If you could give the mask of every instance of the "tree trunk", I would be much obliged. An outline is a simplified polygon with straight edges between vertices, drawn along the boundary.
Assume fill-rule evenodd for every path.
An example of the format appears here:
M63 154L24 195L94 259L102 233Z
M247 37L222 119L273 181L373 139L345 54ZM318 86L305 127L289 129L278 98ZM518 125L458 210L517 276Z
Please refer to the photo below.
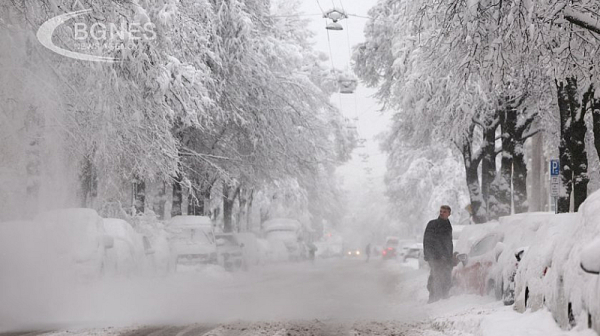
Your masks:
M514 213L520 213L527 212L529 207L527 196L527 168L524 157L525 148L524 147L525 139L519 139L514 140L515 148L513 155L513 193Z
M81 169L80 176L81 207L93 208L94 200L97 195L98 178L96 170L94 166L91 157L94 155L91 153L84 158Z
M200 184L198 181L193 181L192 186L189 190L187 198L188 202L187 210L189 215L206 216L211 216L210 211L209 205L211 196L211 190L212 186L205 182Z
M483 200L482 206L485 208L488 220L497 218L491 210L493 208L496 201L495 195L490 195L490 190L492 182L496 179L496 160L495 143L496 131L498 124L498 120L494 120L491 124L486 126L483 130L483 140L481 149L483 153L482 162L482 167L481 190Z
M182 175L178 173L175 179L172 184L173 193L172 196L173 201L172 203L171 216L181 215L182 213L183 194L182 187Z
M247 231L251 231L252 227L252 222L251 224L252 216L252 209L254 194L254 190L250 189L247 205L246 218L246 226L245 230Z
M570 136L571 132L570 127L571 116L567 91L563 82L556 82L558 103L560 116L560 131L559 154L562 187L560 196L558 197L557 206L557 212L562 213L569 212L570 202L570 197L572 185L571 157L570 150Z
M174 191L173 190L173 182L169 181L163 183L163 189L164 191L163 196L161 202L163 205L162 219L165 220L170 220L172 216L173 196Z
M532 186L531 190L529 211L534 212L543 211L543 197L542 186L545 175L543 169L543 162L545 162L543 152L543 133L539 133L532 137L532 148L531 152L532 164L532 173L530 177Z
M480 188L476 165L466 168L466 179L471 201L471 209L474 223L485 223L486 221L485 211L481 207L482 203L482 196L480 192Z
M598 99L593 99L592 102L592 111L593 123L594 145L597 153L600 158L600 98Z
M233 217L232 219L233 212L234 202L239 193L240 189L239 185L235 190L224 182L223 185L223 216L224 224L223 231L227 233L229 232L233 232Z
M584 119L589 105L590 105L594 95L594 91L592 86L584 93L581 105L578 104L577 95L577 84L575 79L571 78L572 83L570 87L572 91L568 94L573 100L571 107L571 154L573 174L573 183L574 211L578 211L579 206L584 202L587 197L587 187L589 180L587 171L588 165L587 153L585 143L585 136L587 132L587 128Z
M472 150L473 131L474 125L469 129L469 134L463 138L462 151L466 174L466 180L471 202L471 213L473 222L478 223L485 223L487 217L484 209L482 209L483 198L482 198L478 175L478 167L481 160L481 151L477 154L473 155Z
M244 222L247 220L246 212L247 214L247 206L246 208L247 203L246 190L241 190L238 199L238 214L236 220L236 229L238 232L243 231L246 227L247 229L247 223Z
M526 109L523 109L521 122L515 127L513 135L513 142L514 146L512 154L513 158L513 177L512 175L514 213L520 213L527 212L529 208L527 186L527 177L528 173L527 169L527 165L525 161L525 143L528 138L536 134L540 130L531 130L532 126L537 118L538 116L536 112L528 116L526 113ZM516 114L517 105L515 105L511 108L514 109Z
M145 197L146 189L144 181L140 180L136 178L133 183L133 203L132 205L137 213L144 213L146 200L145 201Z
M188 194L188 214L191 215L204 215L204 209L203 205L204 205L202 194L202 192L197 188L193 187Z
M187 187L183 187L182 185L181 202L181 214L184 215L188 215L189 210L188 212L189 202L188 203L189 196L189 188Z
M501 140L502 145L501 160L500 176L495 182L494 190L497 194L498 205L496 210L498 217L511 214L513 167L513 154L515 151L515 137L517 117L516 109L509 103L509 98L505 98L504 106L500 114Z

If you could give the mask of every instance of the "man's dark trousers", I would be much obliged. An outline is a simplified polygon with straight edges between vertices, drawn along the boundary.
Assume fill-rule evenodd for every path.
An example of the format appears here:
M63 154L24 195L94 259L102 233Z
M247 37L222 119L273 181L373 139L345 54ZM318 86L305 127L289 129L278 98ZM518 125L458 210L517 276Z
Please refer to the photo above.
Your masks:
M433 302L438 300L447 298L449 295L449 291L451 287L451 279L452 265L449 261L442 259L435 259L429 261L429 265L431 270L430 275L428 281L427 287L429 291L429 302Z

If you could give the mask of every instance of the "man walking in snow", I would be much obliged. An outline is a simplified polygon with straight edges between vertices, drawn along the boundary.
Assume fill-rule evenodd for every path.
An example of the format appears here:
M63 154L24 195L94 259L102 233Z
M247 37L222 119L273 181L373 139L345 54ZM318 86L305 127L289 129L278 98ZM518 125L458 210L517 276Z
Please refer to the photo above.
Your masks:
M428 261L430 268L430 275L428 281L427 287L429 291L429 303L437 301L448 296L451 285L451 274L453 266L453 256L452 227L448 218L451 213L451 208L447 205L442 205L440 209L439 217L429 222L426 227L423 240L424 256L425 261Z

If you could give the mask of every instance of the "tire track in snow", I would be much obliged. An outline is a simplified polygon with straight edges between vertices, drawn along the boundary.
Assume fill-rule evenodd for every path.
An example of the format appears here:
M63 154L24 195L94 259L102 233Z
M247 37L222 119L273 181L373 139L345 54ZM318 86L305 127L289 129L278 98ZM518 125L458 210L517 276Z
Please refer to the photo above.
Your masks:
M47 330L48 331L26 331L16 332L0 333L0 336L37 336L52 332Z

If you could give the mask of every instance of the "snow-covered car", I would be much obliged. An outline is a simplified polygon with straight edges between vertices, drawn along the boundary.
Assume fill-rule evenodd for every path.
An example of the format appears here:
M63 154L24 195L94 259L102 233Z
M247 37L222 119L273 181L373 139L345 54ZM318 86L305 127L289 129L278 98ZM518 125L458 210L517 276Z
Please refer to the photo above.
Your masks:
M147 259L151 264L149 270L152 274L161 275L165 275L172 271L172 254L170 249L169 236L168 232L166 231L163 223L159 221L156 217L150 214L140 214L128 219L137 233L141 234L144 247L144 250L148 257Z
M226 270L231 271L239 270L244 267L244 263L242 245L238 240L236 236L232 233L217 233L215 236L217 248L217 256L218 264L224 267Z
M493 294L498 300L502 299L507 304L511 304L514 299L515 275L519 261L516 256L521 257L526 247L534 243L539 230L543 227L541 235L544 235L545 230L554 223L555 214L549 213L523 213L509 216L501 217L497 225L492 224L489 231L483 230L486 236L478 238L477 242L472 245L467 256L468 262L458 265L454 271L458 286L469 292L484 294ZM472 238L477 236L469 232L473 230L479 230L467 226L460 235L468 235ZM465 244L460 239L455 250L460 253L464 251L461 246Z
M403 253L403 261L405 261L408 259L421 259L423 255L423 244L421 243L415 243L415 244L405 247L405 253Z
M589 311L589 316L588 327L593 328L598 333L600 333L600 276L598 276L600 273L600 238L597 238L584 248L581 253L581 260L580 267L587 273L596 276L596 285L592 287L590 294L591 294L588 307Z
M175 270L206 264L215 264L218 262L217 257L217 247L215 239L213 224L209 217L203 216L175 216L166 224L166 229L169 234L169 239L172 257L171 262L171 267Z
M598 297L594 297L597 280L597 275L586 273L581 267L581 250L600 235L600 192L595 192L587 198L585 202L579 207L579 211L565 224L567 226L552 252L552 263L544 278L545 304L552 313L554 318L561 327L566 329L578 325L599 328L593 323L599 319L591 313L597 305Z
M502 300L505 305L513 305L515 301L515 278L521 261L529 246L517 248L514 254L515 260L514 266L508 265L505 268L503 272L502 296Z
M496 284L490 281L492 274L492 270L498 258L503 251L503 247L500 243L504 238L502 231L498 229L499 225L498 221L492 221L487 223L474 225L468 225L462 228L458 240L454 243L454 253L459 255L462 262L457 264L452 271L452 281L453 285L452 292L457 293L476 293L482 295L496 289Z
M534 243L546 235L546 231L551 227L557 223L555 214L546 212L536 212L532 213L524 213L501 217L497 229L504 235L503 246L503 250L498 257L497 261L492 267L488 281L488 287L491 288L493 283L495 288L494 292L497 299L502 299L505 304L509 305L514 303L515 291L516 284L515 277L525 252Z
M493 266L495 265L502 250L499 244L504 240L504 235L498 231L492 231L475 241L467 253L458 253L458 259L462 261L453 269L452 276L453 287L462 292L473 293L483 295L487 293L493 292L496 288L495 284L490 282L491 272Z
M56 265L57 269L70 273L75 278L86 281L96 279L104 275L106 271L115 268L108 252L114 245L114 240L105 230L102 219L95 210L84 208L72 208L68 209L59 209L41 213L34 220L39 223L44 236L44 242L48 248L49 256Z
M421 243L415 243L404 248L404 252L402 254L402 260L403 262L407 262L411 260L416 260L419 268L423 268L425 265L423 250L423 244Z
M293 261L297 261L303 258L303 249L299 241L299 232L301 225L297 220L286 218L275 218L264 222L262 226L267 240L268 240L273 259L276 261L284 261L288 260Z
M344 241L340 235L336 235L332 237L326 237L322 240L314 243L317 248L316 253L316 257L323 258L342 257L344 253L344 247L343 249Z
M572 213L570 214L549 214L544 217L538 216L537 218L544 221L535 234L534 238L527 242L528 245L522 254L518 267L515 271L514 282L514 305L515 310L522 312L529 307L536 310L542 307L545 299L545 277L551 267L553 251L557 242L563 237L566 226L579 216Z
M154 270L154 251L151 246L147 237L145 237L136 232L130 224L125 220L113 218L105 218L103 220L105 231L114 239L114 247L110 250L109 256L114 259L114 269L110 271L118 275L130 276L134 274L151 274Z

